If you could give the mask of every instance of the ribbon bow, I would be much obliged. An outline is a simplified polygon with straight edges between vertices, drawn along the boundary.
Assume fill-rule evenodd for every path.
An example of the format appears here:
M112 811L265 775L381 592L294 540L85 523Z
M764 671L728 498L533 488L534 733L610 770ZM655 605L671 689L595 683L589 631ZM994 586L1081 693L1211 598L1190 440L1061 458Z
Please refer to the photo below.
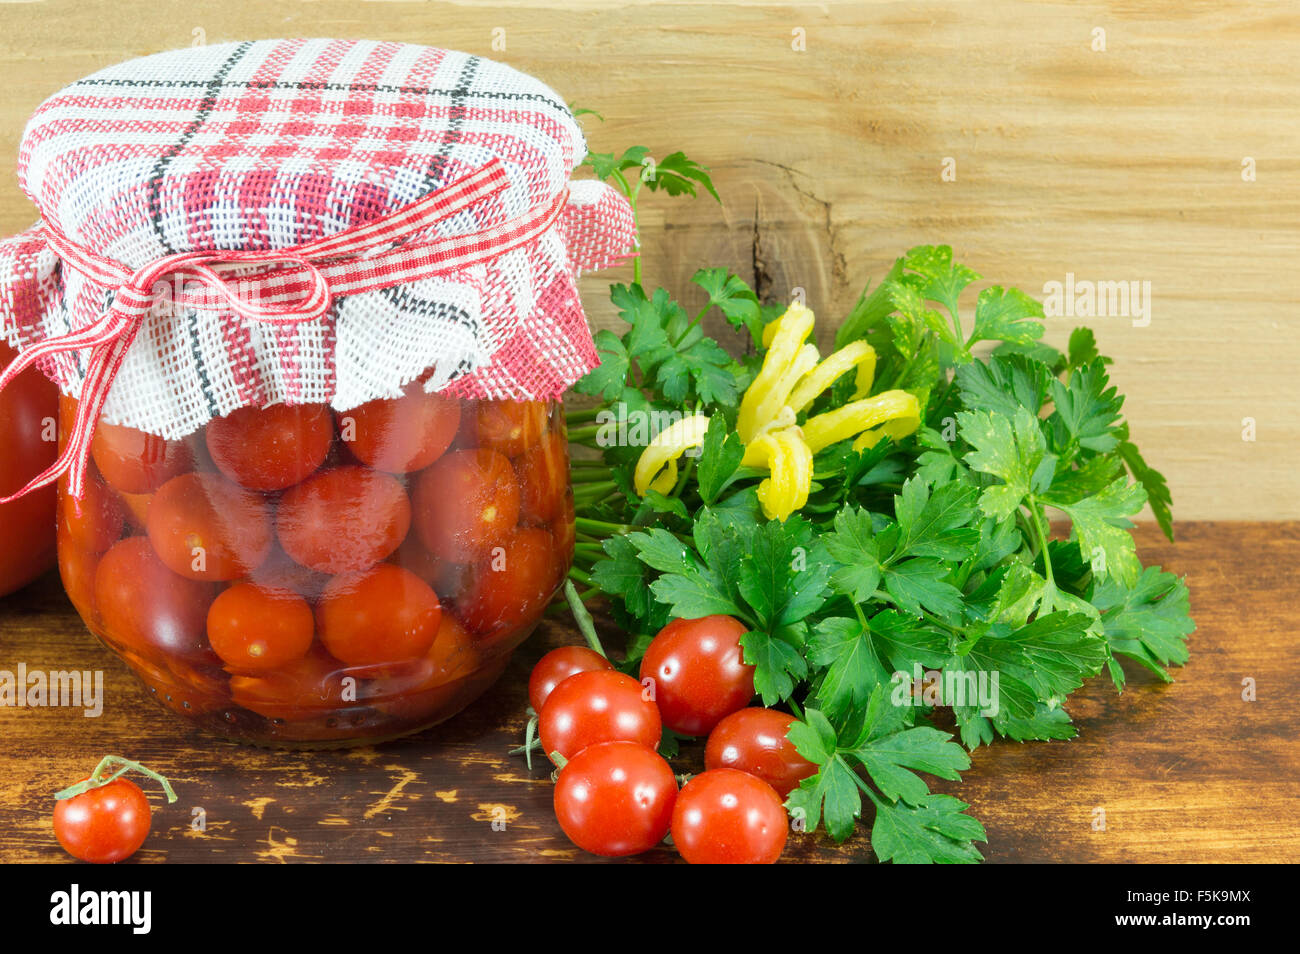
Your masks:
M476 232L432 240L410 241L417 233L462 212L509 184L500 159L493 159L477 170L383 217L321 239L291 247L261 251L186 252L167 255L136 270L79 246L48 223L43 226L49 244L65 264L114 291L104 314L84 328L40 342L22 352L0 376L0 391L37 360L58 353L91 349L78 412L69 440L57 461L18 492L0 500L4 504L69 474L68 493L81 499L94 431L116 376L142 324L155 306L154 284L169 277L199 282L201 288L247 319L280 325L317 320L329 313L335 298L390 287L462 269L489 260L536 238L552 224L564 209L568 193L562 190L553 202L502 224ZM238 294L229 284L234 279L250 294Z

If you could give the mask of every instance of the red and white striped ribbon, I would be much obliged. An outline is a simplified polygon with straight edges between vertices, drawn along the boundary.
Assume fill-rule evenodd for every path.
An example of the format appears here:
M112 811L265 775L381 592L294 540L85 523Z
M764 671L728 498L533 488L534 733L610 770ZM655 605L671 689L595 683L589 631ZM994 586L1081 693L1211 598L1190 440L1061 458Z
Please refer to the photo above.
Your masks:
M155 285L165 278L197 282L206 300L212 296L242 318L281 325L316 320L328 314L336 297L358 294L453 272L489 260L536 239L558 219L568 199L563 189L552 203L483 231L437 239L408 240L420 232L465 210L509 184L501 161L494 159L473 172L385 216L325 238L287 248L259 251L184 252L166 256L135 270L76 244L46 223L44 228L50 245L66 266L115 291L106 312L87 327L41 342L23 351L0 376L0 391L37 360L57 353L91 349L73 430L56 463L15 494L0 499L3 504L69 474L68 494L81 499L94 431L115 378L140 327L155 305Z

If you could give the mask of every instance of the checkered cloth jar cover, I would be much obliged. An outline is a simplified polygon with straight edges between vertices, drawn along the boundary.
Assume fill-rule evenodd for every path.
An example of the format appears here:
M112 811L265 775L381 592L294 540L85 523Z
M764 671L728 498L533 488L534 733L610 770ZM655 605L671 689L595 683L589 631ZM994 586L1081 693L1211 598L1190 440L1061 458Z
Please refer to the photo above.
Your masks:
M504 65L459 52L399 43L298 39L233 43L172 51L112 66L64 88L36 110L24 132L18 162L20 184L42 213L38 225L0 243L0 329L70 396L102 386L104 418L176 439L241 406L321 402L344 411L374 398L391 397L432 366L426 388L467 397L555 399L598 361L576 289L577 272L613 264L631 251L635 240L631 210L621 194L599 182L569 178L586 153L582 134L565 102L541 82Z

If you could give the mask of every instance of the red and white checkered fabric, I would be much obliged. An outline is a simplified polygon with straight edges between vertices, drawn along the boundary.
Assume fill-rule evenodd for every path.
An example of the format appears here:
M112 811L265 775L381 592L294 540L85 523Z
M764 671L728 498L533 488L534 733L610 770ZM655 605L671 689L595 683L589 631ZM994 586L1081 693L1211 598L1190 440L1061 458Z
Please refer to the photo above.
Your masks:
M621 194L594 180L569 182L586 149L582 133L562 99L542 83L505 65L462 53L406 44L334 40L274 40L182 49L115 65L69 86L39 107L26 128L17 164L21 185L42 212L42 224L0 243L0 319L5 337L20 350L88 327L103 315L118 291L111 282L57 255L52 238L136 272L177 253L293 249L372 222L493 164L501 166L506 182L478 201L402 241L456 245L556 206L557 216L533 238L485 261L432 277L334 298L326 316L296 323L261 322L229 308L218 295L185 295L145 319L117 371L103 411L107 419L175 438L241 406L325 401L340 410L400 393L402 386L434 366L428 388L473 397L554 399L598 361L576 289L576 272L609 265L632 250L632 213ZM81 394L89 350L43 356L39 363L67 394Z

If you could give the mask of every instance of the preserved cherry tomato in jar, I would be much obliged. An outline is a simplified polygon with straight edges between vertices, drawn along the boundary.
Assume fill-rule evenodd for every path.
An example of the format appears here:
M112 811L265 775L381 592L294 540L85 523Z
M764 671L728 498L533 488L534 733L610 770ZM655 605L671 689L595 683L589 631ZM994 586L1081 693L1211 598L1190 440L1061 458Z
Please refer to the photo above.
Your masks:
M520 511L520 491L515 472L507 458L492 449L451 451L419 475L414 495L415 524L421 541L432 554L451 562L472 563L504 541L517 522Z
M338 415L339 428L343 441L357 459L375 469L395 473L416 472L430 465L448 449L457 433L461 418L460 403L453 398L426 393L418 381L406 388L403 396L395 400L376 400Z
M174 573L159 558L145 537L127 537L116 544L100 559L95 573L94 602L103 630L111 640L146 657L161 661L178 660L190 663L219 663L206 638L206 620L209 607L216 594L213 585Z
M91 464L80 503L63 494L58 511L59 563L68 593L84 619L132 668L162 705L226 737L293 746L337 745L390 738L434 725L464 708L503 673L514 648L534 629L568 569L573 544L573 511L562 428L556 404L544 405L541 419L509 411L487 417L494 424L515 419L524 430L488 430L499 447L522 441L514 460L496 449L461 444L466 416L477 420L484 404L424 393L415 384L400 398L337 415L318 406L250 408L216 419L184 441L145 441L129 429L122 432L163 455L146 461L120 455L138 472L113 482Z
M245 490L217 474L191 473L172 478L156 492L148 508L147 533L156 553L173 572L196 579L214 581L231 580L248 574L268 557L272 544L272 528L269 512L260 496Z
M239 583L223 591L211 605L207 618L207 633L212 649L232 670L253 671L275 669L306 655L312 643L315 626L311 608L303 598L288 590L270 588L251 583Z
M462 428L461 444L497 451L507 457L517 457L531 447L536 446L547 427L547 405L543 402L524 402L483 400L476 403L472 416Z
M327 458L334 436L333 418L328 408L320 404L297 405L278 404L263 408L245 407L210 422L206 430L206 447L215 466L228 478L246 488L261 491L282 490L300 482L314 472Z
M11 495L23 488L31 478L42 472L56 459L56 445L51 425L59 412L56 388L35 368L27 368L0 395L0 430L5 442L0 458L0 495ZM0 506L0 597L16 590L42 574L54 564L56 489L51 485L36 490L23 497ZM17 354L0 340L0 371L8 366Z
M317 626L321 641L333 656L350 665L373 665L412 660L424 654L434 642L442 615L439 599L424 581L409 571L391 564L382 564L364 572L337 576L324 589L317 612Z
M338 574L363 570L385 559L399 547L410 527L411 505L404 488L394 477L359 466L348 465L322 471L287 491L280 500L276 528L281 546L298 563L323 573Z
M190 448L184 441L168 440L135 428L101 422L96 428L91 445L92 457L104 479L118 491L131 494L144 494L153 492L169 480L191 469L194 457Z
M456 603L462 617L473 630L484 636L515 628L523 622L540 614L562 583L562 571L556 557L553 537L546 529L524 528L515 531L476 566L468 590Z

